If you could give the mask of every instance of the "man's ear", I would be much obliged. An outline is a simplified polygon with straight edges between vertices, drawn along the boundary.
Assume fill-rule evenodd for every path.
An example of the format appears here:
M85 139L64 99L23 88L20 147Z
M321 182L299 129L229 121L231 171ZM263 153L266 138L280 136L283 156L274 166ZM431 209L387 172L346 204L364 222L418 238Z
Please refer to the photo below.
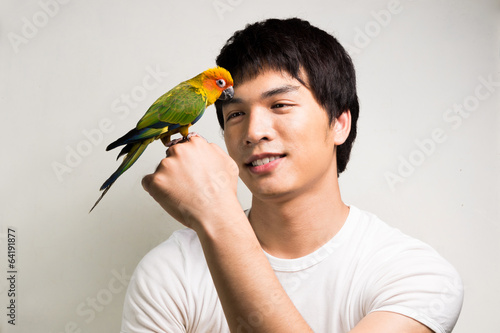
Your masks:
M342 145L340 144L344 143L349 135L351 127L351 115L350 110L345 110L340 116L335 119L333 131L334 131L334 142L335 146Z

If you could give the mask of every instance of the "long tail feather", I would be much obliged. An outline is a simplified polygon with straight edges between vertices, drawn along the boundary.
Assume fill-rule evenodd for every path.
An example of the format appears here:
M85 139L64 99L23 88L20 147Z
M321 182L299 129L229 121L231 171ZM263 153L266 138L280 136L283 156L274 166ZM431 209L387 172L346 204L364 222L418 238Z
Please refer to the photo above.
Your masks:
M131 144L129 144L125 145L118 155L116 159L118 160L120 157L129 153L134 145L134 144L129 143Z
M120 176L134 164L138 158L139 158L146 148L154 139L150 139L143 142L141 142L131 145L126 156L121 164L118 168L104 183L99 190L104 191L89 212L90 213L96 206L101 200L113 184L118 178Z
M92 211L94 209L104 196L111 187L111 184L110 186L106 188L97 200L90 210L89 213L89 215Z
M104 182L100 189L101 191L112 185L117 179L121 175L132 166L141 155L152 140L148 140L141 143L137 143L132 146L130 150L125 157L123 161L116 171Z

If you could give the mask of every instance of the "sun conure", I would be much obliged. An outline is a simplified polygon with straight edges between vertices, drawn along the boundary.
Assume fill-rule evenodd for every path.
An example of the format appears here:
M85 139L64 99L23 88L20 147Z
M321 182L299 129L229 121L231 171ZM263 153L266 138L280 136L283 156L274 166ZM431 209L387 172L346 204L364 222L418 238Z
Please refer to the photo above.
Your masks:
M106 149L108 151L119 146L125 145L120 152L118 157L125 155L124 160L118 168L104 183L99 190L103 192L90 211L92 211L117 179L122 174L134 164L150 143L160 138L165 146L169 145L171 135L180 133L184 139L188 139L188 129L201 118L206 108L214 103L217 99L226 100L231 99L234 93L233 86L233 80L230 73L222 67L215 67L207 70L194 77L179 84L156 100L150 107L134 128L126 134L109 145Z

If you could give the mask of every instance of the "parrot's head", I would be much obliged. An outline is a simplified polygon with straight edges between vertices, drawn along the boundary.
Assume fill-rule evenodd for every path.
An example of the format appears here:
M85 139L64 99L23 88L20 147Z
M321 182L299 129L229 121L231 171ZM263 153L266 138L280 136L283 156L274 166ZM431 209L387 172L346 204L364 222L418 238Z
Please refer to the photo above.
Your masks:
M232 98L234 94L233 85L233 80L231 74L225 69L221 67L216 67L207 70L200 74L200 77L202 81L202 85L207 95L208 102L207 105L213 104L217 99L224 100L228 100Z

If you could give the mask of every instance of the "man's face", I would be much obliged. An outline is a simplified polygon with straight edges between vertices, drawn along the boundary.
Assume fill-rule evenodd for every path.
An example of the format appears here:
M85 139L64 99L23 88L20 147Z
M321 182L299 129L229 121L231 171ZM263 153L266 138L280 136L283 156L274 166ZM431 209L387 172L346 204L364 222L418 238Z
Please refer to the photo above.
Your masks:
M323 182L337 177L334 144L335 129L330 125L327 113L316 101L311 92L297 80L286 73L269 70L235 87L234 98L222 107L225 126L224 136L229 154L238 164L241 178L251 191L255 197L262 199L295 197L305 191L312 190Z

